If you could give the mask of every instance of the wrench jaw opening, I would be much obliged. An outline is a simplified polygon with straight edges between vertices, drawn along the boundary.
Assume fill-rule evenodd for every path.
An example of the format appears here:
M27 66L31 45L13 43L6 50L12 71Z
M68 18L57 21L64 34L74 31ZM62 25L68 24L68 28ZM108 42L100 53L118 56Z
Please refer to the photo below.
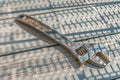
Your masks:
M105 67L110 62L109 59L107 57L108 55L106 47L104 46L104 44L97 43L97 44L93 45L92 47L89 48L89 56L90 56L90 60L88 61L90 64L93 64L94 62L96 62L96 64L94 64L96 67L100 67L100 68ZM91 60L92 60L92 61ZM91 62L90 61L91 61Z
M79 66L81 67L87 63L91 65L95 68L103 68L110 62L108 58L105 60L109 61L107 63L103 63L103 59L100 60L102 60L102 64L101 62L94 59L96 57L93 58L89 57L87 53L86 55L82 56L78 56Z
M104 68L106 65L110 63L109 59L101 52L98 52L96 53L87 60L87 63L91 65L94 65L95 68Z
M102 68L106 66L110 61L109 60L105 55L103 52L101 52L103 48L104 52L108 52L104 50L107 49L103 46L100 45L102 44L97 43L99 44L93 44L95 45L91 44L93 45L89 44L91 45L87 44L82 46L75 50L77 53L78 54L79 54L78 58L81 63L81 66L87 63L97 68Z

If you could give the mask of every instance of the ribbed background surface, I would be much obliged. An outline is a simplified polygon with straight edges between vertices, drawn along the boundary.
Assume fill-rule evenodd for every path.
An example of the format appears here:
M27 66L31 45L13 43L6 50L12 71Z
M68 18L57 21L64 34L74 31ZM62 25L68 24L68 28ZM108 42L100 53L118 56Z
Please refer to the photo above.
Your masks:
M119 0L0 0L0 55L0 80L55 80L89 80L108 79L119 78L120 76L120 39L120 5ZM59 52L53 48L53 45L50 45L40 40L28 33L22 29L16 24L14 23L14 19L17 15L25 13L39 20L48 25L52 28L56 30L61 33L68 38L73 41L80 44L88 42L103 42L105 46L106 46L108 51L109 57L111 59L111 63L104 68L100 69L96 69L86 66L86 65L81 68L80 68L74 64L72 60L67 58L70 58L69 55L67 57L62 53Z

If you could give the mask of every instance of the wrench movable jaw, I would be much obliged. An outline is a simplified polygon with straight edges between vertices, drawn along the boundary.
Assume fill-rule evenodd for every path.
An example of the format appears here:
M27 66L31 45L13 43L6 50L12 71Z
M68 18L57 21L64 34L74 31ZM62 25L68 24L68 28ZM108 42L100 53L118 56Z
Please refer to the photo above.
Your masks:
M109 63L109 59L101 52L102 48L101 49L100 44L96 44L92 43L94 44L89 43L91 44L87 44L81 45L82 46L76 44L68 39L58 32L54 30L48 26L37 20L33 18L23 14L21 15L19 15L15 20L16 23L21 27L28 32L32 34L38 38L42 39L44 41L50 44L55 44L60 46L56 46L55 48L61 52L65 52L69 54L78 65L81 66L87 63L89 63L95 66L96 67L101 67L105 66L95 59L97 55L102 61L103 59L103 63L104 61L106 65L107 64Z
M105 64L108 64L110 62L108 58L105 56L104 55L102 52L97 52L95 55L99 57Z

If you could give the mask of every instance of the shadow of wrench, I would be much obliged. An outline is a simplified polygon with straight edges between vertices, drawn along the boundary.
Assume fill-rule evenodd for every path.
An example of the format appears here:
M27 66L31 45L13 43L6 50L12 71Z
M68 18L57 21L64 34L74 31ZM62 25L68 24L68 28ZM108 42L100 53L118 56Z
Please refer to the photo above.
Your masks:
M85 64L87 63L97 68L102 68L106 66L110 61L109 60L105 55L106 51L107 52L105 47L102 44L98 43L89 43L81 45L79 45L71 41L55 30L51 28L47 25L27 15L23 14L19 15L19 16L15 18L15 23L19 25L19 26L25 30L38 38L39 38L46 42L50 44L55 44L60 45L55 47L55 48L61 52L69 53L69 54L73 59L80 67Z

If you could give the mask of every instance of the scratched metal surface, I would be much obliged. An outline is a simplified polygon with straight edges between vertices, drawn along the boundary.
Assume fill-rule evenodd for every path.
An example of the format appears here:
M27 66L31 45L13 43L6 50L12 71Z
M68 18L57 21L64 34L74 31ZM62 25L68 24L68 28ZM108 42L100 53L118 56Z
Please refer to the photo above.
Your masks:
M120 35L120 5L119 0L0 0L0 55L0 80L55 80L97 80L102 79L106 80L119 78L120 76L120 39L119 41ZM53 45L50 45L40 40L28 33L22 29L17 25L14 22L14 17L15 17L19 14L24 14L22 13L28 14L33 17L43 22L64 35L65 36L71 40L79 44L91 42L100 42L104 44L107 48L109 56L108 56L112 62L104 68L100 69L98 69L92 68L86 65L80 68L70 59L69 54L67 57L62 53L54 49Z

